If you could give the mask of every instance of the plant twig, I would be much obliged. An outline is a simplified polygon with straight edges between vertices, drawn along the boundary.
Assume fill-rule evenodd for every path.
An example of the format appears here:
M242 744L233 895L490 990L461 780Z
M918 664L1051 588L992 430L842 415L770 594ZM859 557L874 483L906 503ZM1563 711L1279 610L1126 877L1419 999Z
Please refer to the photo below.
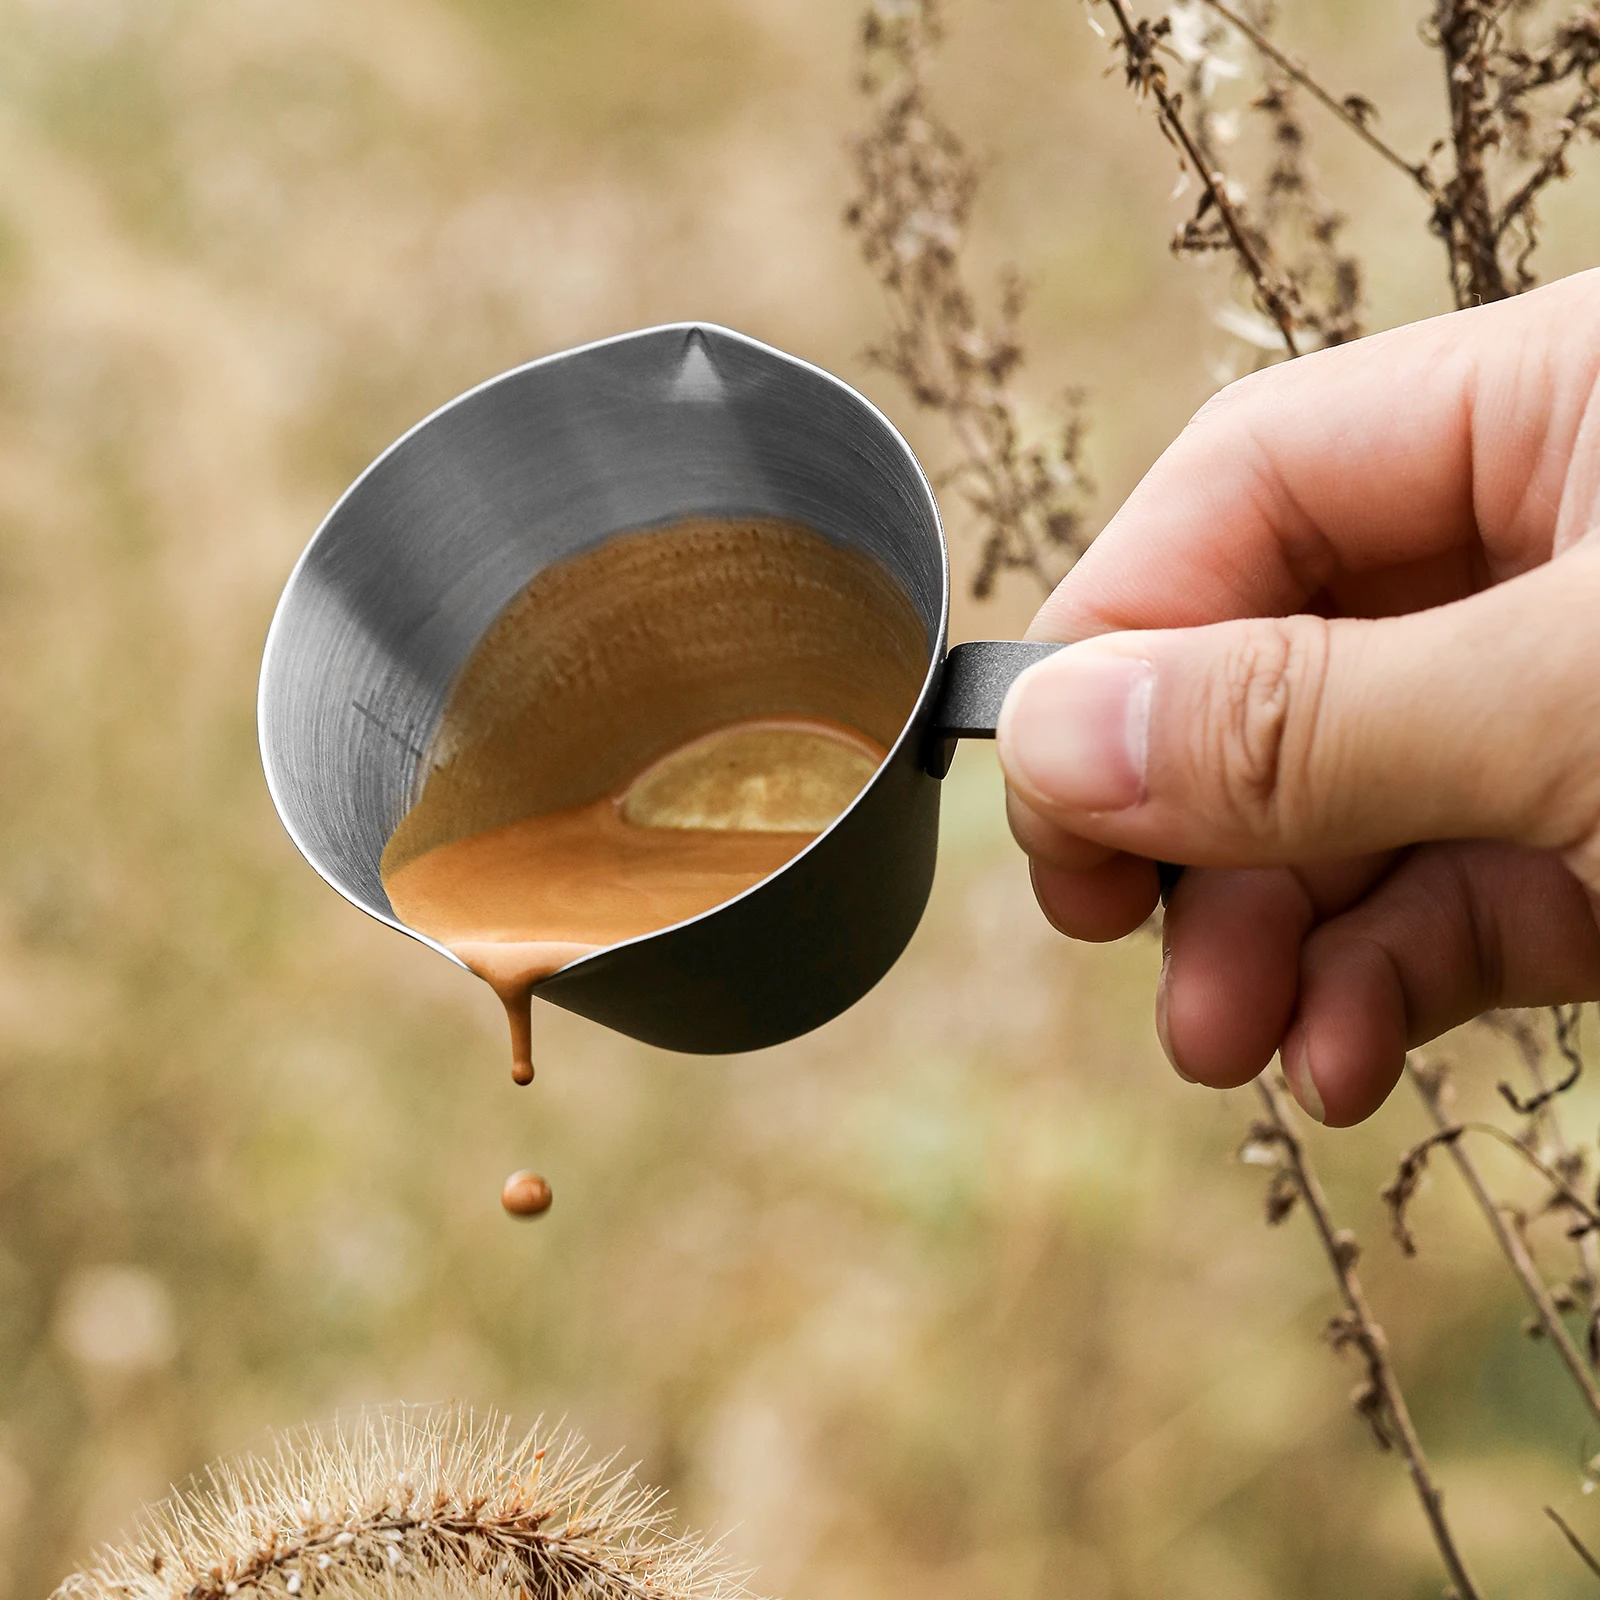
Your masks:
M1275 283L1223 185L1201 153L1181 114L1181 98L1168 90L1164 71L1154 57L1156 35L1151 24L1143 19L1136 28L1121 0L1106 0L1120 30L1129 84L1154 99L1163 131L1178 147L1202 185L1206 201L1218 214L1233 250L1250 277L1264 309L1278 328L1290 357L1301 353L1295 337L1294 318L1282 290Z
M1329 1329L1335 1345L1354 1344L1367 1361L1370 1397L1358 1392L1357 1407L1372 1423L1381 1443L1389 1429L1406 1460L1411 1479L1440 1556L1460 1600L1479 1600L1480 1592L1466 1567L1445 1515L1443 1495L1434 1480L1389 1354L1386 1336L1372 1314L1355 1268L1360 1253L1352 1235L1336 1227L1327 1201L1283 1093L1267 1073L1256 1079L1257 1090L1339 1287L1346 1311Z
M1487 164L1488 153L1500 139L1488 62L1499 35L1500 9L1478 0L1436 0L1432 28L1445 72L1455 170L1435 206L1433 225L1449 251L1453 287L1458 307L1504 299L1510 295L1500 261Z
M1027 571L1047 592L1093 534L1085 513L1094 489L1082 462L1085 425L1081 394L1067 392L1061 424L1048 434L1025 429L1013 377L1024 356L1015 329L1025 298L1021 277L1011 271L1002 277L997 316L982 316L962 258L965 233L979 180L978 166L955 131L942 120L926 92L926 74L943 34L937 0L876 1L861 18L862 89L874 105L871 125L852 145L858 189L844 216L887 300L891 322L886 336L866 353L870 361L899 380L917 404L943 414L956 438L961 460L942 480L956 487L983 531L971 591L982 599L1005 570Z
M1600 1424L1600 1389L1570 1336L1542 1276L1519 1232L1511 1227L1503 1211L1490 1192L1476 1164L1458 1136L1445 1144L1512 1270L1524 1288L1542 1330L1556 1350L1593 1418ZM1441 1069L1419 1070L1415 1062L1408 1062L1407 1073L1436 1127L1445 1135L1463 1127L1450 1116L1445 1099L1446 1076Z
M1371 108L1365 97L1351 96L1341 101L1323 87L1305 68L1286 53L1264 32L1243 15L1221 0L1203 0L1204 4L1240 32L1258 52L1272 62L1351 130L1381 157L1412 180L1431 201L1439 195L1425 164L1408 162L1402 155L1373 132L1367 120L1371 109L1359 113L1351 109L1352 102L1363 107Z
M1571 1188L1584 1181L1588 1164L1586 1152L1569 1141L1560 1114L1560 1101L1580 1080L1583 1064L1578 1035L1583 1006L1549 1007L1556 1048L1566 1068L1553 1085L1545 1072L1545 1044L1524 1012L1492 1011L1478 1021L1512 1040L1521 1055L1535 1092L1525 1098L1508 1082L1499 1082L1496 1088L1512 1109L1529 1119L1522 1141L1530 1148L1541 1138L1551 1153L1550 1163ZM1586 1302L1585 1350L1591 1368L1600 1368L1600 1234L1592 1227L1572 1230L1580 1269L1568 1288ZM1569 1204L1563 1192L1554 1192L1543 1209L1554 1209ZM1561 1310L1561 1290L1554 1293Z
M1544 1509L1545 1514L1559 1530L1569 1545L1588 1568L1596 1577L1600 1577L1600 1563L1588 1549L1570 1526L1553 1507L1546 1505Z
M1518 1045L1537 1089L1533 1096L1524 1098L1507 1082L1497 1084L1498 1091L1513 1111L1522 1116L1535 1117L1576 1085L1583 1072L1583 1060L1577 1045L1577 1030L1582 1007L1550 1007L1557 1047L1566 1067L1564 1075L1553 1085L1545 1084L1542 1068L1542 1053L1538 1040L1527 1027L1497 1023Z
M1535 50L1522 49L1516 33L1524 0L1432 0L1427 40L1443 60L1451 129L1422 162L1410 162L1370 126L1374 108L1361 96L1335 97L1269 37L1267 14L1243 15L1244 0L1201 0L1211 14L1237 30L1259 55L1266 92L1251 105L1269 116L1274 155L1259 213L1223 170L1221 118L1211 110L1208 42L1176 38L1171 18L1136 16L1131 0L1107 0L1128 85L1155 103L1158 127L1202 188L1199 203L1173 243L1174 253L1234 255L1290 357L1311 340L1329 344L1359 335L1360 264L1334 242L1343 220L1318 194L1292 93L1303 89L1427 197L1430 229L1445 245L1454 299L1462 306L1519 292L1535 281L1526 264L1537 242L1536 198L1568 173L1567 158L1580 135L1599 136L1600 11L1581 5ZM1021 356L1006 312L997 337L984 337L955 264L976 175L958 140L929 112L922 90L920 44L937 36L936 0L877 0L868 16L866 43L898 57L903 85L882 97L883 121L857 149L864 194L849 216L889 297L898 324L877 358L905 381L919 402L948 413L966 459L952 476L991 529L977 591L1003 566L1023 567L1048 587L1042 539L1010 540L1026 497L1011 493L1006 473L1020 454L1003 386ZM1269 1222L1282 1222L1303 1199L1344 1301L1327 1332L1335 1348L1359 1350L1367 1372L1353 1402L1381 1447L1401 1450L1436 1547L1460 1600L1477 1600L1390 1358L1355 1271L1360 1250L1353 1235L1336 1227L1283 1089L1263 1077L1256 1086L1266 1109L1240 1154L1274 1168L1266 1196ZM1517 1219L1497 1206L1465 1144L1468 1131L1502 1140L1551 1183L1547 1209L1570 1208L1591 1307L1590 1330L1600 1330L1600 1202L1590 1205L1574 1185L1583 1179L1550 1108L1576 1075L1548 1087L1534 1066L1535 1096L1510 1103L1553 1131L1542 1148L1488 1124L1455 1124L1419 1081L1437 1130L1409 1155L1411 1188L1433 1148L1447 1148L1597 1423L1600 1392L1561 1319L1574 1302L1566 1287L1551 1295ZM1565 82L1577 89L1553 134L1536 139L1533 96ZM1494 204L1495 157L1532 165L1504 204ZM1162 58L1176 55L1193 68L1187 83L1171 82ZM1062 549L1074 560L1084 545L1074 512ZM1445 149L1455 157L1447 182L1434 163ZM1558 1030L1558 1045L1572 1068L1576 1045ZM1277 349L1272 332L1264 326L1249 341ZM1593 1571L1593 1561L1552 1513Z
M1416 1253L1404 1217L1404 1209L1414 1189L1414 1182L1432 1149L1442 1147L1454 1149L1467 1133L1494 1138L1545 1178L1561 1201L1580 1215L1585 1233L1600 1230L1600 1216L1557 1170L1544 1161L1515 1136L1493 1123L1447 1121L1433 1134L1420 1141L1403 1157L1397 1179L1383 1192L1390 1205L1396 1240L1408 1256Z
M1600 90L1587 84L1585 90L1576 97L1564 114L1552 145L1533 172L1501 208L1493 223L1496 238L1502 237L1510 226L1529 210L1539 193L1565 170L1567 155L1580 135L1594 132L1588 120L1600 107Z

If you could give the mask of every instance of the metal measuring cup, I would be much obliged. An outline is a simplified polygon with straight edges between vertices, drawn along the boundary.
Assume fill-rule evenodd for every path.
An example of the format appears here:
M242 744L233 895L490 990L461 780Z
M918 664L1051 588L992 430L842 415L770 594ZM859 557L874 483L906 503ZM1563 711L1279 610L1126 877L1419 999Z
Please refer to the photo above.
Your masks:
M344 494L307 546L286 585L267 638L257 706L262 756L271 797L293 841L324 879L362 910L456 960L443 946L397 921L379 876L382 850L426 778L428 749L457 673L501 611L541 570L627 533L687 516L765 516L794 520L873 559L909 599L925 629L926 669L914 703L878 772L834 823L776 873L707 913L577 959L535 986L536 995L652 1044L697 1053L744 1051L781 1042L827 1022L870 990L910 940L930 893L936 855L940 785L956 737L991 737L1006 688L1022 669L1059 646L991 640L947 649L949 558L934 495L908 444L882 414L848 384L812 365L716 325L676 324L635 332L535 361L484 383L441 408L384 451Z

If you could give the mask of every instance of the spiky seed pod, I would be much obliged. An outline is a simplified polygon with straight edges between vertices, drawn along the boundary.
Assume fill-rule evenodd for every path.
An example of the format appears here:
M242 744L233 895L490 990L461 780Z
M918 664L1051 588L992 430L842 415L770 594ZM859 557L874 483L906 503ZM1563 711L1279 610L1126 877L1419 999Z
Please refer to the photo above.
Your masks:
M732 1571L716 1547L672 1531L658 1492L644 1487L612 1462L591 1463L575 1435L544 1437L537 1428L517 1442L504 1419L477 1419L469 1411L404 1409L362 1415L352 1423L282 1436L271 1454L211 1469L206 1482L146 1513L129 1536L57 1589L58 1600L490 1600L749 1600L743 1574Z

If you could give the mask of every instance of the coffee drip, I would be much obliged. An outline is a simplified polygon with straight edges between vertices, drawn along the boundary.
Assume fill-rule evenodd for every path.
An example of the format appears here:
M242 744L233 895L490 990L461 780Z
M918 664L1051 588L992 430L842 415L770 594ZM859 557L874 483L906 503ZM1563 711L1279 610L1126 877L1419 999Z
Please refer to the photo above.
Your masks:
M835 820L872 777L913 705L926 666L923 626L896 584L871 560L797 524L769 519L698 519L622 537L537 575L485 635L457 678L438 726L421 795L391 837L382 859L382 881L398 918L446 947L497 992L511 1022L514 1080L532 1081L531 996L538 983L571 961L712 910L775 873ZM549 1187L530 1173L508 1180L503 1201L513 1214L534 1215L549 1206Z
M549 1209L553 1198L549 1184L544 1177L529 1170L520 1170L510 1175L502 1187L501 1198L503 1209L512 1216L529 1217L540 1215Z
M392 904L403 921L436 939L493 988L507 1009L513 1041L513 1077L520 1085L532 1081L531 998L536 983L577 958L701 914L747 890L785 864L854 799L884 757L883 747L850 729L809 719L788 718L736 724L699 737L638 774L623 791L582 806L530 817L437 846L394 871L385 881Z

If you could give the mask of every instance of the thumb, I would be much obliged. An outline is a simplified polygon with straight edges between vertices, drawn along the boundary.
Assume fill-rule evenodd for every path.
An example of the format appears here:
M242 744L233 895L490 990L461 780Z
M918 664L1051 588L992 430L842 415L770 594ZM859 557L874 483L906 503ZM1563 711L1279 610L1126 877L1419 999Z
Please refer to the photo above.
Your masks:
M1119 851L1195 864L1255 866L1351 856L1436 838L1493 837L1574 852L1573 869L1594 886L1600 879L1600 677L1595 624L1600 615L1600 560L1592 541L1555 561L1462 601L1402 617L1371 620L1292 617L1232 621L1187 629L1111 634L1069 647L1023 673L1007 695L998 726L999 750L1008 783L1027 807L1071 833Z

